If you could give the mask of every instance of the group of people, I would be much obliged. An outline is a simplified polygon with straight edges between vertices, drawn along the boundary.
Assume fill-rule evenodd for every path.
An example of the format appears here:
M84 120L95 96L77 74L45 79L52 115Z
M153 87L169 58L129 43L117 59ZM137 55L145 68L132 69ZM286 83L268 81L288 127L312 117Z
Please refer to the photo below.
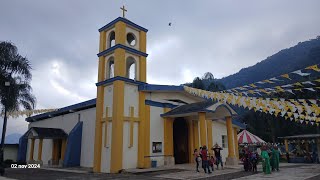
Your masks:
M214 165L218 166L217 167L218 170L219 168L219 164L220 164L222 169L223 169L223 165L221 153L222 148L217 144L211 148L211 153L205 145L199 148L199 150L197 149L194 150L194 157L196 164L196 171L199 172L199 165L201 164L203 169L205 173L212 173L214 170Z
M262 162L263 172L266 174L271 174L271 171L275 171L275 170L279 171L280 151L276 145L270 146L263 145L261 148L261 153L260 150L252 151L246 146L244 147L243 152L243 157L242 159L245 171L257 172L257 165L261 157ZM196 163L196 171L200 173L199 169L200 163L205 173L213 173L215 164L218 170L220 164L223 170L223 163L221 153L222 148L216 143L211 149L211 153L205 145L199 148L194 150L194 159Z
M261 154L257 151L252 152L247 148L249 147L245 147L243 151L244 155L243 159L242 159L244 166L245 171L250 171L257 172L257 165L259 161L259 153L262 161L263 172L266 174L271 174L271 171L275 171L275 170L279 171L280 152L277 146L278 145L270 146L271 147L264 145L261 147Z
M243 150L243 158L241 159L243 163L244 167L244 170L247 171L257 172L257 166L259 158L259 153L256 151L251 152L246 145Z

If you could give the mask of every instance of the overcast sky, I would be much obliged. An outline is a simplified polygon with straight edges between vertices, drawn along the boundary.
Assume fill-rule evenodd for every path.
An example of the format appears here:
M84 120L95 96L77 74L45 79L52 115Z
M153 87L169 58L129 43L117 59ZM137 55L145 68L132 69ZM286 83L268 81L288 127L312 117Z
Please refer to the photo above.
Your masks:
M37 108L59 108L96 97L97 65L98 42L99 36L98 29L123 14L119 8L124 4L128 10L126 17L130 20L148 29L147 40L147 53L148 83L159 84L179 84L192 81L194 77L201 76L206 72L212 72L217 79L237 72L242 68L253 65L284 48L291 47L299 42L314 38L320 34L320 1L315 0L303 1L281 1L277 0L259 1L202 1L142 0L136 1L106 0L85 1L75 0L19 0L0 0L0 41L11 41L18 47L20 54L27 57L32 64L33 72L32 86L37 99ZM15 132L24 133L27 129L27 124L22 118L9 121L7 134ZM173 26L167 26L170 21Z

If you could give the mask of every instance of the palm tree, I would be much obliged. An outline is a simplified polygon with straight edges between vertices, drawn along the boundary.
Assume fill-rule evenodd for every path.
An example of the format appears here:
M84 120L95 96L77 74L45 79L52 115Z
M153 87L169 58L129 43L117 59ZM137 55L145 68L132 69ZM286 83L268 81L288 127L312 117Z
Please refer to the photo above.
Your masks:
M6 130L7 122L7 114L14 111L18 111L21 107L27 110L32 110L35 106L36 99L32 94L32 89L30 83L32 77L31 72L31 68L30 63L27 58L23 57L19 54L16 46L9 42L0 42L0 105L1 111L4 116L4 120L3 125L0 151L0 159L1 167L3 167L3 151L5 139Z

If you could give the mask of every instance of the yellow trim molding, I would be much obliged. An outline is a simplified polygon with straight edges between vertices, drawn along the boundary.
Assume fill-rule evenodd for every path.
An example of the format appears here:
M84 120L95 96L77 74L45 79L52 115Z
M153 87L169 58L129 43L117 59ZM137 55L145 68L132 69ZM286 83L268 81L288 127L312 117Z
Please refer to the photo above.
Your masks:
M104 102L103 104L104 96L104 87L102 86L98 86L97 89L96 110L95 134L94 151L94 156L93 171L96 172L101 172L101 160L102 140L102 126L100 122L103 120L103 108ZM100 58L99 56L98 76L98 82L99 82L105 79L105 59L102 55ZM107 32L104 31L100 32L100 44L99 51L102 52L106 47L106 33Z
M194 132L193 124L192 120L189 120L188 123L188 136L189 152L189 163L194 163L193 152L195 148L194 147L194 135L193 130Z
M146 115L145 122L145 150L144 154L145 152L144 161L144 168L150 168L151 164L150 159L150 148L151 150L150 141L150 107L151 106L147 105L145 107L145 114L146 112L145 117Z
M286 152L289 152L288 144L288 140L286 139L284 139L285 147Z
M199 139L199 134L198 121L193 121L194 135L194 145L196 149L197 147L198 151L200 146Z
M139 168L143 168L144 166L144 160L145 142L145 129L146 117L145 108L146 110L145 101L145 93L143 92L139 92L139 116L140 120L138 134L138 163L137 167Z
M198 114L200 125L200 140L201 146L208 145L207 143L206 124L206 119L205 121L206 113L204 112L199 112Z
M231 116L227 116L226 119L227 134L228 140L228 157L233 158L235 157L234 148L233 138L232 125L232 120Z
M61 158L63 161L65 157L65 153L67 144L67 139L65 138L63 139L62 140L61 153Z
M42 151L43 143L43 139L41 139L43 138L39 139L38 150L38 160L41 161L42 159Z

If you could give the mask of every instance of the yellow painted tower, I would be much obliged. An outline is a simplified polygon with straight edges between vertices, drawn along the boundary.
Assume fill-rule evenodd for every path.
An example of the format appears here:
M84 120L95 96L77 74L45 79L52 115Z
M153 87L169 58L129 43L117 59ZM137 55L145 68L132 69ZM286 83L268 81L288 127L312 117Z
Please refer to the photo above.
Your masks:
M98 56L99 58L96 109L95 138L94 147L94 172L102 172L102 164L107 163L102 161L102 154L106 147L111 151L109 164L111 173L116 173L123 168L123 143L124 139L123 135L124 121L138 122L138 140L137 167L142 168L146 166L145 153L145 140L146 136L144 129L146 119L145 95L143 92L139 92L138 99L138 115L134 118L134 107L130 107L130 111L131 117L126 117L124 112L126 108L124 104L125 90L125 84L128 82L132 84L137 83L146 83L146 36L147 30L123 17L119 17L106 25L99 29L100 35L100 43ZM112 97L106 96L106 86L111 84L113 88L113 93ZM130 143L129 148L133 146L133 122L130 128ZM107 99L112 102L111 107L105 106ZM111 130L110 136L111 142L108 142L108 134L107 130ZM132 69L135 73L132 75ZM124 13L126 11L123 6ZM108 126L113 127L108 129ZM111 112L107 110L112 109Z

